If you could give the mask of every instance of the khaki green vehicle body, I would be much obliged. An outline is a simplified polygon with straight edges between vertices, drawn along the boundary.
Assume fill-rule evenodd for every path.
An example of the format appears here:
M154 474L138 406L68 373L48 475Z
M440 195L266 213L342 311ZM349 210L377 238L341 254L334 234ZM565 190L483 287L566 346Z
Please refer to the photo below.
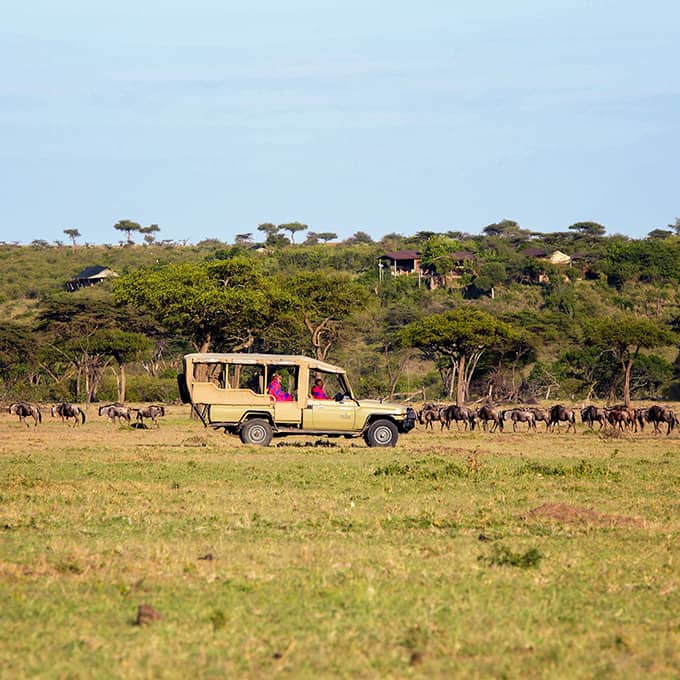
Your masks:
M370 446L394 446L399 432L406 433L415 426L415 413L412 408L376 400L356 400L345 372L342 368L306 356L227 353L195 353L184 356L183 372L178 375L180 394L184 403L190 403L206 427L223 428L226 432L240 435L244 442L254 444L268 444L273 436L299 435L303 434L354 437L363 436ZM276 400L267 389L275 373L281 374L287 400ZM312 385L319 380L334 391L325 399L313 398Z

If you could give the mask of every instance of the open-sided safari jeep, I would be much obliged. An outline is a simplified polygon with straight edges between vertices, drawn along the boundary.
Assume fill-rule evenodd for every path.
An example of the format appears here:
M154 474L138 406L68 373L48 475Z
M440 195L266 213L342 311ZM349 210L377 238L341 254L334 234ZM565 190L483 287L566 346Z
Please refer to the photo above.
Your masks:
M183 403L189 403L206 427L223 428L226 433L239 434L243 443L267 446L274 436L301 435L317 435L353 437L363 436L368 446L395 446L399 433L407 433L414 427L416 417L413 408L374 400L359 400L355 398L343 369L309 357L293 355L195 353L184 356L184 370L177 378ZM280 376L280 397L287 400L278 400L268 389L275 375ZM317 385L315 392L319 396L319 380L328 399L312 397L312 388Z

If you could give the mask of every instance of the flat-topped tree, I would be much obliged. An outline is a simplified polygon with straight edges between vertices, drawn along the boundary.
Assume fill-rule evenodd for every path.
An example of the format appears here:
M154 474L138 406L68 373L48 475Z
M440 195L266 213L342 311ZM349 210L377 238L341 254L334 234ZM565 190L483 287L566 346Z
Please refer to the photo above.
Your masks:
M127 240L128 244L134 243L131 236L132 232L139 232L142 226L138 223L130 220L124 219L125 220L120 220L114 225L114 229L126 233Z
M295 221L297 222L293 222L279 225L279 229L287 231L291 234L291 242L295 243L294 237L295 233L306 230L308 229L308 225L302 223Z
M141 227L138 229L139 233L144 235L144 241L149 245L153 243L156 240L154 234L160 231L160 227L156 224L152 224L146 227Z
M333 232L319 232L316 234L318 238L319 239L325 243L333 240L337 239L337 234Z
M65 234L70 238L72 242L72 246L75 247L76 245L76 239L80 237L81 235L78 229L72 228L64 229L63 232Z
M568 227L569 230L591 238L598 238L605 235L606 228L602 225L595 222L587 221L585 222L578 222L573 224Z
M275 236L280 231L280 227L271 223L263 223L257 226L257 230L266 234L267 238Z

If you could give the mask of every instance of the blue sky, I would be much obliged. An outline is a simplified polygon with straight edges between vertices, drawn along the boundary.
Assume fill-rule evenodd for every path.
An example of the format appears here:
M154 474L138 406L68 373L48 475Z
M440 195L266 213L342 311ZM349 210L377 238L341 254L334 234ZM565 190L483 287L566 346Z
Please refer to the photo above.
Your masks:
M563 230L576 221L595 220L612 232L639 237L680 217L680 39L680 2L591 0L443 2L293 0L243 3L212 0L150 2L123 0L104 6L84 0L28 1L3 8L0 32L0 240L68 240L63 229L79 228L82 242L115 243L122 237L112 226L122 218L162 227L158 239L232 239L236 233L255 232L259 222L303 221L314 231L335 231L342 238L362 229L377 238L387 233L458 229L478 233L486 225L507 217L538 231Z

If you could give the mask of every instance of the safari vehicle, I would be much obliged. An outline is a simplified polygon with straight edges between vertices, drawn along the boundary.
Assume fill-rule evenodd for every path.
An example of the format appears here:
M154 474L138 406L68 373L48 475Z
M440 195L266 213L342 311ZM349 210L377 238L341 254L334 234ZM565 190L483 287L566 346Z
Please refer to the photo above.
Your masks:
M292 355L195 353L184 356L183 372L178 375L180 395L184 403L191 403L193 409L206 427L224 429L225 433L238 434L243 443L267 446L274 436L305 435L323 435L331 437L363 437L368 446L388 447L396 444L399 433L407 433L414 427L416 416L412 408L374 400L356 400L345 373L342 368L305 356ZM276 374L281 378L281 395L287 400L278 400L267 390ZM312 387L322 381L326 398L313 398Z

